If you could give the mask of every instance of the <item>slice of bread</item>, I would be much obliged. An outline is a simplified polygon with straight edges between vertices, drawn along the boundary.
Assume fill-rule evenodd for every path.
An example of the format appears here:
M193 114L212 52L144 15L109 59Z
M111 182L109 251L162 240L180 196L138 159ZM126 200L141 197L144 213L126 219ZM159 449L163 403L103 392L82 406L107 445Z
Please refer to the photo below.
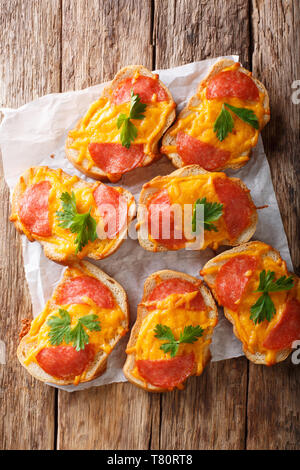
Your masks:
M218 318L218 311L213 298L209 290L196 278L184 273L171 270L161 270L150 275L145 282L142 300L138 306L137 313L137 319L131 331L131 333L127 348L133 348L136 343L142 323L145 317L151 313L145 304L148 297L155 287L157 283L156 279L158 277L163 281L174 278L179 278L195 284L195 290L198 289L202 295L205 303L209 310L209 318ZM135 366L135 354L130 352L127 357L123 370L126 377L133 384L147 391L154 392L164 392L169 391L164 388L157 387L138 378L131 374ZM204 367L210 361L211 355L209 345L204 349ZM212 334L204 333L203 338L207 340L211 340ZM195 369L191 375L196 375L196 371Z
M36 240L40 242L44 249L44 253L49 259L62 264L66 264L74 262L80 258L80 254L63 252L57 249L55 243L47 241L47 238L35 237L27 230L18 217L19 203L23 194L30 185L31 178L36 174L36 172L42 169L46 172L56 172L59 176L60 181L74 180L74 184L72 184L72 189L78 189L87 187L94 188L103 183L89 183L77 177L72 176L66 173L62 170L53 170L47 167L32 167L27 170L20 178L13 192L12 199L10 220L13 221L16 228L19 232L26 235L28 239L32 242ZM129 191L119 187L113 188L119 190L127 202L128 211L127 222L118 234L107 252L101 254L100 239L93 242L93 249L87 253L87 257L97 260L111 255L118 249L126 237L129 225L136 215L136 207L134 197ZM56 237L58 242L60 238Z
M199 96L203 89L205 88L208 81L224 69L230 67L236 63L229 59L221 59L212 66L207 75L200 83L196 94L192 96L187 105L179 114L175 123L165 134L162 141L162 147L167 146L176 146L176 135L171 135L175 125L179 119L185 118L194 112L192 109L198 107L201 103ZM263 105L265 113L263 117L263 121L260 131L267 124L270 119L269 98L267 90L261 82L252 76L251 72L240 66L238 70L251 77L251 78L255 83L260 93L264 93L264 98ZM214 171L219 171L228 168L238 169L246 164L251 154L251 149L240 154L241 157L248 157L243 161L232 163L229 160L225 165L215 169ZM185 164L180 156L176 151L166 155L172 162L175 167L180 168L186 165Z
M66 143L66 155L70 162L81 172L90 177L100 180L108 180L115 182L121 178L122 174L116 174L112 175L106 173L94 163L91 165L91 160L87 157L78 162L79 153L77 149L72 148L73 138L68 136ZM164 127L156 134L151 146L151 152L145 155L140 165L138 166L146 166L150 164L155 160L161 157L158 147L159 141L168 128L170 127L176 116L176 112L175 111L176 105L170 92L166 86L159 80L159 83L169 97L172 106L166 120ZM114 78L104 89L100 97L109 99L114 91L124 79L133 77L137 74L155 79L155 75L142 65L131 65L123 68L116 74ZM82 119L80 119L74 129L80 129Z
M157 184L157 189L152 187L148 187L149 183L145 184L142 189L138 205L137 218L137 225L138 239L141 246L148 251L168 251L168 248L158 243L153 243L150 239L145 237L144 223L147 216L147 212L146 208L148 200L157 192L161 190L161 184L171 178L178 177L185 177L203 174L212 174L197 165L190 165L177 170L166 176L161 177L159 176L153 179L150 183ZM255 232L258 218L256 209L254 210L251 219L251 225L242 232L236 240L232 241L232 240L225 239L219 244L224 245L237 246L248 241L252 237ZM239 178L228 178L233 181L234 181L240 185L242 189L246 190L250 201L252 201L249 191L245 184Z
M94 277L103 283L112 293L117 304L121 309L125 316L124 320L121 325L124 329L124 334L128 331L129 321L129 306L126 292L120 284L99 268L88 262L84 261L71 264L67 267L81 270L84 275L89 275ZM41 381L59 385L67 385L74 384L74 380L66 380L54 377L44 371L37 362L33 361L28 364L23 364L31 348L36 345L36 341L28 341L30 337L29 331L20 341L17 351L17 355L20 362L32 376ZM97 353L93 361L88 368L83 379L79 383L87 382L96 378L105 372L107 364L107 358L110 355L100 349ZM70 276L67 269L64 274L63 278L56 288L50 300L50 308L57 309L58 307L54 300L55 294L61 286ZM114 348L123 335L117 334L110 343L110 347Z
M222 259L224 253L221 254L213 258L206 263L201 272L206 283L207 283L219 305L221 305L220 300L218 297L215 287L215 281L217 273L213 274L205 274L205 270L206 270L212 267L220 267L228 261L228 259ZM273 248L262 242L256 241L246 243L230 250L226 251L226 255L230 255L241 254L246 251L248 252L252 248L260 244L270 248L268 251L261 256L265 257L269 257L276 261L280 261L281 257L279 252ZM254 354L249 351L243 346L243 350L247 358L256 364L263 364L267 365L266 358L266 354L258 351ZM287 349L281 350L276 353L276 363L283 361L288 357L292 350L289 348ZM230 309L223 307L226 318L232 323L234 333L238 339L239 337L238 332L235 326L235 322L230 313ZM299 278L295 277L296 284L300 282Z

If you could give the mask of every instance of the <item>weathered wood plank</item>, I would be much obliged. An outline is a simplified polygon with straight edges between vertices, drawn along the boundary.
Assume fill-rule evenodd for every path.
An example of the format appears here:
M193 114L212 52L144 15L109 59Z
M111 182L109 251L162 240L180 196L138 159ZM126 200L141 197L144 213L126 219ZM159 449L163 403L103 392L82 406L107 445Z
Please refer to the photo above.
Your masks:
M300 104L293 104L291 97L293 90L291 84L300 77L299 52L300 46L299 31L300 7L299 2L274 0L269 0L264 2L254 1L252 9L253 53L253 71L264 83L269 91L271 106L271 120L263 134L265 148L271 168L274 185L288 239L295 270L300 273L300 255L299 236L300 232L299 169L300 120L299 116ZM300 405L299 394L300 382L299 365L292 365L290 357L285 363L269 368L251 365L249 371L247 449L298 449L300 436Z
M62 90L79 89L111 79L121 67L134 64L142 64L151 69L152 65L151 24L151 0L144 0L140 3L133 0L90 0L87 8L86 1L82 0L73 1L69 0L63 0L62 56Z
M259 366L254 364L250 364L249 371L249 375L247 421L247 439L246 443L247 449L253 449L257 450L264 449L270 450L274 449L283 450L298 450L300 437L300 415L299 392L300 382L299 365L290 364L290 358L283 363L269 368L265 366Z
M156 67L165 68L180 65L194 61L223 55L238 54L246 67L249 65L249 47L250 43L249 26L249 2L245 0L230 1L226 2L219 0L204 1L190 0L155 0L154 37Z
M158 425L159 421L157 413L157 406L159 410L159 396L153 396L129 384L114 384L73 393L59 392L58 410L58 449L148 449L151 438L153 421Z
M111 78L121 66L140 63L152 69L151 20L151 1L138 2L134 1L90 1L87 9L85 1L63 0L62 52L62 91L69 89L79 89ZM114 384L108 386L71 394L59 391L58 436L57 445L59 449L119 449L126 448L147 449L152 441L158 441L159 407L159 397L150 395L128 384Z
M160 447L170 449L202 449L206 448L225 449L244 449L246 423L245 418L247 383L247 360L242 358L240 359L211 364L202 377L191 379L185 392L176 392L162 396ZM244 65L249 65L249 39L248 2L241 0L234 2L215 1L201 2L194 0L170 1L158 0L155 2L154 27L155 35L154 40L156 63L156 68L164 68L220 55L239 54Z
M210 364L201 376L188 380L185 391L176 391L162 396L161 426L160 439L160 448L165 449L243 449L245 441L245 419L247 384L247 364L244 357L233 360Z
M21 318L31 317L31 303L24 276L20 237L8 220L9 212L9 199L8 188L1 176L0 189L1 208L0 251L1 266L0 277L1 303L0 340L4 340L6 345L6 365L0 365L0 407L1 411L0 428L0 448L5 449L50 449L54 447L55 391L33 379L21 366L16 357L16 351ZM1 50L0 71L0 105L15 107L46 93L59 91L60 75L60 0L48 2L31 1L29 8L27 2L0 0L0 35Z

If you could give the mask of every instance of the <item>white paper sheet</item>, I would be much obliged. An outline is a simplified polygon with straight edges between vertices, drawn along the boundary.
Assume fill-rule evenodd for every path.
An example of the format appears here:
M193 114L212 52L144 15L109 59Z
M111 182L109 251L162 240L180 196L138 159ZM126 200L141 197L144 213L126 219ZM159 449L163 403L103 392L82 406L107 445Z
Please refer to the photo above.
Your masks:
M4 119L0 127L0 139L5 177L11 192L20 176L29 166L46 165L52 168L62 168L66 171L91 181L76 170L64 156L64 145L68 132L86 111L91 103L98 98L104 84L100 84L81 91L69 92L44 96L17 109L2 109ZM120 283L128 293L132 324L135 320L137 306L142 294L144 282L148 275L160 269L176 269L198 277L203 265L213 256L213 252L208 249L203 252L181 250L177 252L153 253L143 250L136 240L128 238L114 255L95 263ZM273 187L268 164L260 138L249 163L238 171L226 171L229 176L233 175L242 179L251 191L252 197L257 207L268 204L268 208L260 211L255 239L269 243L281 252L282 257L287 261L288 268L292 269L288 246ZM40 312L62 275L64 268L46 258L38 242L31 243L23 236L23 254L26 276L32 300L34 317ZM171 91L180 111L194 93L200 80L207 74L208 68L220 58L197 62L166 70L158 70L161 79ZM220 311L219 323L215 329L211 349L213 362L243 355L241 345L232 332L232 327ZM140 168L126 175L117 183L133 193L137 202L142 185L157 175L165 175L175 170L165 156L161 160L146 168ZM125 360L125 347L128 340L128 334L118 345L109 357L107 371L100 377L89 383L77 386L57 387L70 391L116 382L126 381L121 369ZM233 60L238 61L238 56L229 56Z

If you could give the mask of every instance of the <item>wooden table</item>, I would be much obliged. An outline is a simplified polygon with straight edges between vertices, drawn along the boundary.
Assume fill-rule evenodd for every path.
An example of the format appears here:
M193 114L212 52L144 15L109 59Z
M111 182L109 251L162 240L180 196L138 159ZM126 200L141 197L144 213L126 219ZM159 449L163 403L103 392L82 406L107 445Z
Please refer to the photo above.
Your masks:
M187 0L0 0L1 8L0 105L15 107L44 94L82 88L110 79L123 65L140 63L151 69L165 68L220 55L239 54L242 62L268 87L271 100L271 120L263 134L265 148L271 167L273 180L296 272L300 265L298 188L299 168L299 105L291 103L292 81L300 79L299 58L299 1L274 1L220 0L209 1ZM299 447L300 435L300 366L292 366L290 359L272 368L254 365L243 358L211 364L201 377L190 379L185 391L151 395L127 383L111 385L71 394L53 389L34 380L17 362L16 353L20 320L30 314L31 304L24 276L21 249L21 238L9 222L9 198L7 186L2 178L0 187L1 195L1 302L0 339L5 341L7 348L7 365L0 365L0 430L1 448L10 449L268 449L294 449Z

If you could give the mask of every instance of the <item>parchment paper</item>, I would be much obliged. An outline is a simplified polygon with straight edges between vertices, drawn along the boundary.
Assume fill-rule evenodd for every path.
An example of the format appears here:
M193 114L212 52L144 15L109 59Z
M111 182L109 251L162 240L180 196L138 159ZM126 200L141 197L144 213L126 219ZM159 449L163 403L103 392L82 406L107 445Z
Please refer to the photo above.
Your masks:
M61 168L71 174L75 174L90 181L74 168L64 155L64 145L68 132L86 111L91 103L98 99L104 83L79 91L46 95L17 109L2 109L4 116L0 129L0 142L3 160L4 174L11 192L21 174L30 166L47 165L52 168ZM209 249L202 252L181 250L177 252L153 253L143 250L136 240L128 238L114 255L95 263L120 283L128 293L131 315L131 323L135 321L137 305L142 295L144 281L150 273L162 269L175 269L198 277L201 267L215 254ZM249 163L238 171L227 171L227 175L240 177L250 189L256 207L268 204L269 208L259 211L259 220L255 238L270 244L280 251L282 256L287 262L288 268L292 269L288 246L273 187L268 164L260 138ZM40 313L62 275L64 268L46 258L39 243L31 243L23 236L23 254L26 277L32 299L34 316ZM180 111L194 93L200 80L206 75L209 67L219 59L210 59L165 70L158 70L161 79L171 91ZM219 323L215 329L211 349L213 362L243 355L241 344L232 333L232 325L225 319L220 309ZM118 345L109 357L107 371L99 378L89 383L77 386L57 387L69 391L77 390L110 383L126 381L121 369L125 360L125 349L128 339L128 334ZM140 168L126 175L117 184L123 186L133 193L137 202L142 185L157 175L166 175L175 169L164 156L161 160L146 168ZM238 61L238 56L229 56L233 60Z

